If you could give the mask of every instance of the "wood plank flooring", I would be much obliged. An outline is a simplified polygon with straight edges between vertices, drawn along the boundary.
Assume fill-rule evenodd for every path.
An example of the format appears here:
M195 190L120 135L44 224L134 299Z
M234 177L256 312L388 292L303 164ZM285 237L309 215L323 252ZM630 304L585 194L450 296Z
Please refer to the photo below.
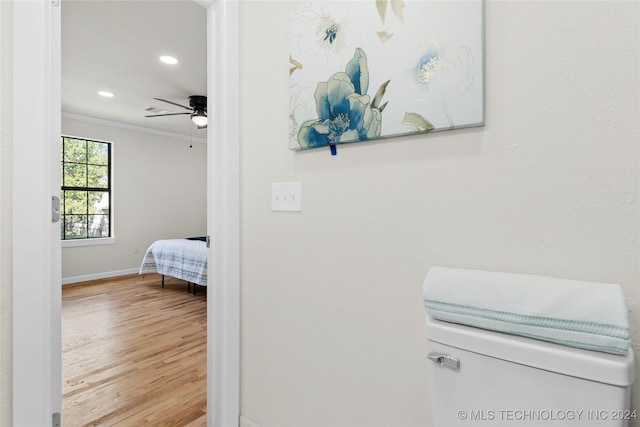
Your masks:
M133 275L63 286L62 297L62 362L63 396L62 425L66 427L87 426L187 426L194 427L206 425L206 288L198 287L197 296L187 292L186 282L166 276L165 287L161 288L161 275L149 274L144 277Z

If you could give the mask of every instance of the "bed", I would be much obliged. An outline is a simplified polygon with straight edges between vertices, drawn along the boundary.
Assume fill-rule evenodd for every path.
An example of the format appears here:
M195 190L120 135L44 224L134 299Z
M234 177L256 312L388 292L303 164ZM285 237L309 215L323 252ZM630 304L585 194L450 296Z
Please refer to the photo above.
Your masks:
M143 275L147 273L158 273L162 275L162 285L164 288L164 279L165 275L177 278L188 282L188 291L193 283L194 287L193 293L196 293L196 285L203 286L207 286L207 250L206 239L201 237L192 238L159 240L151 244L147 250L143 259L140 269L139 274Z

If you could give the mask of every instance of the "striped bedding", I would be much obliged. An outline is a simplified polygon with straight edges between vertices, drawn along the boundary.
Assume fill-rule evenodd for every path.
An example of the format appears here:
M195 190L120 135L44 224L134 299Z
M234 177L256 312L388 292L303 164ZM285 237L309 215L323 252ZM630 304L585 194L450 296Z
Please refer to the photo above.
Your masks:
M147 249L140 268L139 274L143 275L147 273L157 273L170 276L203 286L207 286L207 251L206 242L200 240L182 239L157 240Z

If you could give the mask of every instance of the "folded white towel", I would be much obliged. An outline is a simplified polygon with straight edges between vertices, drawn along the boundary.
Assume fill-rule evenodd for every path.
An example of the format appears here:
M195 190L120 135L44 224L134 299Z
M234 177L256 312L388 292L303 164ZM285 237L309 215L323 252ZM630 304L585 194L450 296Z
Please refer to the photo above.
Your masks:
M618 354L626 354L629 347L629 331L627 310L621 287L615 284L588 282L539 276L441 267L430 268L424 282L424 302L427 313L436 319L547 341L569 346Z

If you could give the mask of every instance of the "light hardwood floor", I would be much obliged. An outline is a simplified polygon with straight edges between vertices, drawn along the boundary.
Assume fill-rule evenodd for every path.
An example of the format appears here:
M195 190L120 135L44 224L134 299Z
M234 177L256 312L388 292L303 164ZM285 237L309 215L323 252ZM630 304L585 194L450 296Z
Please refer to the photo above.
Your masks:
M167 277L162 289L160 275L149 274L144 277L133 275L63 286L62 297L62 362L63 398L62 425L66 427L85 426L206 426L206 288L198 287L197 296L187 292L187 282Z

